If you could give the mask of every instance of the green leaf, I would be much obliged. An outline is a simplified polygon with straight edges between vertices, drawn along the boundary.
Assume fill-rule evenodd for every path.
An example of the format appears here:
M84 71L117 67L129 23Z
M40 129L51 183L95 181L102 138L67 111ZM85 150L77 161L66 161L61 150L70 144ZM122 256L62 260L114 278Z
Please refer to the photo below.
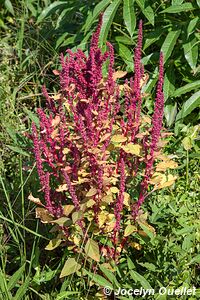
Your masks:
M199 20L199 17L197 17L193 19L189 22L189 24L187 28L187 37L189 37L193 32L194 31Z
M137 3L140 8L141 8L142 12L148 20L150 23L151 24L154 26L154 12L150 5L145 6L145 0L136 0Z
M90 29L94 21L95 20L96 20L100 13L104 11L106 7L110 4L110 0L102 0L101 2L96 5L92 14L91 16L90 14L86 20L84 27L85 31L85 33Z
M14 297L12 298L16 300L20 300L25 299L23 298L29 288L30 282L31 280L28 276L25 281L17 291Z
M175 89L174 82L175 84L175 77L173 64L170 64L166 71L164 78L164 84L163 88L165 101L166 102L169 96L170 98L171 94L172 96Z
M80 294L80 292L70 291L63 291L61 292L57 295L55 300L64 300L70 298L72 297L69 297L69 296ZM72 298L75 299L75 298L76 297Z
M186 2L188 3L183 3L180 5L173 5L169 7L162 11L160 12L163 13L179 13L185 11L193 10L196 8L191 4L193 3Z
M14 16L15 15L14 10L12 4L10 0L5 0L4 4L5 4L6 9Z
M124 233L124 237L126 237L132 234L132 233L137 231L137 227L133 225L129 224L128 224L125 229Z
M155 87L157 79L158 79L158 67L156 67L151 77L145 86L144 85L143 92L144 92L148 94L149 93L151 93L152 89Z
M113 287L111 283L103 277L97 274L94 274L84 269L85 273L87 273L92 280L93 281L97 283L100 287L108 287L112 289Z
M106 9L103 16L103 22L100 35L99 42L101 48L106 41L107 37L107 36L111 26L113 20L117 10L121 2L121 0L114 0Z
M136 19L134 9L134 0L124 0L123 11L123 16L125 24L129 33L131 37L133 36L136 24Z
M119 44L119 54L124 61L125 61L133 62L133 55L131 51L130 52L129 48L122 44Z
M155 272L156 270L156 266L152 263L144 262L146 263L139 263L140 265L151 271Z
M168 124L166 125L170 127L174 122L177 114L177 103L173 104L170 104L165 106L164 113L167 123Z
M118 43L122 43L126 45L134 45L135 44L130 37L124 36L116 36L115 39Z
M199 254L194 257L193 258L189 263L190 264L195 264L195 263L199 264L200 262L200 254Z
M181 87L178 89L173 93L173 97L177 97L181 96L181 95L191 91L191 90L198 89L200 86L200 80L196 80L198 81L195 81L191 83L187 84L182 87Z
M45 248L45 250L46 250L50 251L55 249L55 248L59 247L60 243L61 245L62 240L60 239L55 239L57 238L50 240L48 244Z
M93 240L89 238L85 246L85 251L86 255L93 259L94 260L98 262L100 261L100 255L98 243Z
M34 122L37 127L39 127L40 124L39 119L36 114L26 108L23 108L24 111L28 116L32 122Z
M184 52L185 57L188 63L193 70L196 68L197 61L198 57L198 42L197 38L193 35L191 35L188 40L183 46Z
M135 271L134 270L130 270L130 274L133 279L135 282L139 282L144 289L152 289L152 288L148 281L141 275Z
M144 50L146 49L158 40L159 40L160 37L163 32L163 29L159 28L157 29L156 29L152 32L151 32L146 35L145 34L145 39L143 49Z
M198 6L200 9L200 0L196 0Z
M57 10L62 8L66 8L69 4L69 3L65 1L65 2L60 1L56 1L54 2L45 8L39 16L36 23L38 24L39 23L45 19L45 18L51 14L52 14Z
M24 274L25 268L25 264L19 268L12 276L9 281L8 286L8 290L11 291L16 285L16 284L22 276Z
M185 117L189 114L196 108L200 106L200 91L199 91L194 94L184 103L182 108L179 112L176 118L176 121Z
M116 278L114 274L104 266L103 265L99 265L100 270L102 271L107 278L111 281L114 286L114 283L116 287L120 287L120 285Z
M162 53L163 52L164 57L164 61L165 63L170 56L173 50L178 38L180 34L181 30L177 30L175 31L170 31L167 35L167 37L166 37L164 42L161 48Z
M81 268L81 265L79 263L78 264L74 258L68 258L68 259L65 263L60 275L60 278L62 278L70 275L71 274L75 273L77 271Z
M135 269L135 266L132 260L128 257L127 258L127 262L129 270L131 270Z
M36 17L37 17L38 12L37 11L31 2L27 1L26 3L27 7L30 11L33 16Z
M20 147L16 146L6 145L7 147L13 151L22 155L27 156L28 156L29 158L30 154L22 150Z
M65 19L68 13L71 14L72 14L72 13L74 9L74 7L69 7L65 9L59 14L59 15L57 20L55 29L58 29L61 25L62 20L64 20L64 17Z

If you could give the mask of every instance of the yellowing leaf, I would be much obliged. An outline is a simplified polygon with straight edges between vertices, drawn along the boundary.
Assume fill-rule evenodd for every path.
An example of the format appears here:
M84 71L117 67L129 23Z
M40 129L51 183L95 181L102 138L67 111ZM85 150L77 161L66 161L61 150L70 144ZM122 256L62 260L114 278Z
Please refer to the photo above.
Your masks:
M127 73L128 72L124 71L119 70L113 73L113 80L116 81L116 79L121 78L123 78Z
M86 197L91 197L97 194L97 189L96 188L92 188L87 192Z
M148 74L144 74L141 80L140 81L140 88L141 88L145 85L146 85L147 82L149 78L149 75Z
M111 141L114 143L121 143L126 141L128 139L124 136L119 134L117 135L112 136Z
M99 213L98 216L98 223L100 228L103 226L107 219L108 213L104 211L103 211Z
M130 195L128 193L124 192L124 204L125 206L130 207Z
M63 214L66 216L70 215L70 214L73 210L74 209L74 205L64 205L63 208Z
M73 223L75 223L82 218L83 214L83 212L81 211L77 211L72 214L72 219Z
M54 223L55 223L61 226L66 225L66 226L70 224L71 222L71 220L69 218L65 217L61 217L58 219L51 222Z
M100 255L98 243L93 240L89 238L85 246L85 252L87 255L88 256L94 260L98 262L100 261Z
M67 154L71 151L67 148L64 148L62 152L63 154Z
M28 197L29 200L36 204L44 207L44 206L40 200L41 199L33 197L33 196L31 193Z
M111 193L115 193L114 194L119 192L119 189L116 187L111 187L110 189Z
M73 241L76 246L79 246L81 241L80 237L74 236Z
M167 160L169 161L164 161L157 164L156 169L156 171L166 171L168 168L173 169L177 168L178 166L178 165L175 161L171 160Z
M127 225L126 229L125 227L124 236L126 237L132 234L132 233L137 231L137 227L133 225L129 224L130 225Z
M189 136L185 137L182 141L182 144L185 150L190 150L193 146L192 140L191 136Z
M67 184L62 184L64 185L59 185L57 189L56 190L57 192L61 192L69 190L68 189L68 188Z
M58 134L58 129L55 129L51 134L51 138L54 139Z
M143 122L150 124L151 124L151 118L147 116L143 116L142 118Z
M47 209L43 208L36 208L36 218L40 218L42 223L50 223L54 220L52 215L49 213Z
M161 189L167 187L168 187L174 184L174 183L177 178L177 177L172 175L171 173L170 176L169 174L167 178L166 176L166 181L161 183L157 186L157 189Z
M140 145L131 143L126 144L128 145L122 146L122 149L127 153L134 154L132 155L140 156L140 152L142 147Z
M173 174L169 174L167 177L166 175L161 173L155 172L153 175L152 180L151 178L150 183L155 185L154 189L157 190L155 189L160 189L170 186L174 183L177 178L178 177L171 175Z
M116 224L115 215L113 214L108 214L106 225L104 229L104 231L108 233L108 232L112 232Z
M141 251L142 247L139 243L133 242L129 244L131 245L130 246L134 248L139 251L140 249Z
M80 269L81 267L81 265L77 263L75 259L73 258L68 258L68 260L66 261L64 266L61 272L60 277L61 278L66 277L64 276L68 276L74 273Z
M110 139L111 133L107 133L105 134L101 137L100 142L102 142L108 139L109 137Z
M155 172L152 177L150 181L150 185L151 184L155 185L160 183L162 182L165 182L166 181L166 177L165 174L159 173L160 172Z
M109 205L112 201L113 203L113 198L112 194L111 194L104 196L102 199L102 201L108 203Z
M148 233L149 231L152 235L153 232L153 235L156 235L156 232L153 226L152 226L145 221L142 222L138 221L138 223L143 230L144 230L147 235L149 235Z
M61 96L61 94L56 94L51 97L55 100L60 100Z
M89 208L93 206L96 202L92 199L91 199L86 202L86 206Z
M52 121L52 126L55 127L60 123L61 119L59 115L57 115Z
M49 244L45 247L45 251L46 250L50 251L55 249L56 248L61 244L62 240L60 239L54 239L50 240Z

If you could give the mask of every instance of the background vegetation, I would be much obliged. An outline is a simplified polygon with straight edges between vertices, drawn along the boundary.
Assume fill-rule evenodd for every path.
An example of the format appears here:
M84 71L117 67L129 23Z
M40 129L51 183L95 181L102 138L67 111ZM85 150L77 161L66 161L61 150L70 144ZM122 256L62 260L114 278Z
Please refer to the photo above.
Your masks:
M198 287L200 282L199 266L200 262L199 245L200 240L199 205L199 133L200 78L199 57L198 53L200 37L199 29L200 1L148 1L144 0L60 1L41 0L21 1L0 0L0 74L0 144L1 195L0 212L1 265L0 274L0 298L11 299L103 299L101 287L112 281L114 287L135 288L141 287L148 288L194 286ZM115 271L108 274L104 268L99 276L95 276L92 271L86 273L84 278L76 275L60 280L59 275L67 256L65 249L56 249L51 252L44 250L51 236L46 226L41 226L35 217L34 206L27 200L31 190L36 193L39 188L33 159L28 150L30 146L25 135L29 131L31 120L37 121L34 108L44 105L41 89L43 82L53 92L57 85L53 70L59 68L59 54L67 48L74 50L78 47L87 52L89 39L97 23L98 15L105 10L103 27L101 34L101 47L108 40L113 44L117 55L115 65L122 70L128 70L128 77L133 71L133 50L136 42L138 21L142 18L144 25L143 63L150 79L145 92L149 95L142 109L152 112L152 100L150 96L154 91L158 73L156 66L160 49L165 53L165 80L164 84L165 102L165 125L173 134L167 147L167 152L175 157L180 165L176 172L179 178L175 186L153 195L143 207L148 214L148 219L157 232L155 238L150 235L145 238L137 237L141 249L134 245L117 266L112 266ZM157 294L154 299L167 299ZM196 296L188 299L198 299L198 290ZM121 297L121 299L134 299L132 298Z

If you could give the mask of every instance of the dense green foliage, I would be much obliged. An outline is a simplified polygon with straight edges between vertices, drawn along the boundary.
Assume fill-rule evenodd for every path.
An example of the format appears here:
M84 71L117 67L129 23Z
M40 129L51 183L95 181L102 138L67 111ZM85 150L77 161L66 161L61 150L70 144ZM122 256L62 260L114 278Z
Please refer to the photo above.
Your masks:
M176 0L169 1L125 0L80 1L76 0L64 1L41 0L19 1L1 0L0 5L0 88L0 158L0 194L1 198L0 211L0 253L1 257L0 270L0 299L57 299L106 299L102 294L102 286L113 284L114 288L158 288L162 286L174 288L199 286L200 282L199 266L200 262L199 245L200 241L199 204L199 159L200 155L198 131L200 95L199 60L199 29L200 2ZM142 18L144 25L143 63L150 79L145 91L149 95L153 92L157 78L157 64L160 48L165 54L165 124L174 134L171 138L165 152L174 156L179 165L178 169L174 171L178 178L176 185L150 196L143 208L147 215L148 222L155 228L156 236L147 231L145 238L135 232L135 243L121 259L118 266L113 265L114 273L102 267L101 273L95 274L92 268L86 270L84 276L77 274L61 280L59 276L68 255L64 247L47 253L45 247L53 236L48 231L48 226L41 226L35 216L35 206L28 201L30 191L37 192L39 188L34 162L29 152L30 144L24 133L29 132L31 120L36 122L35 107L44 106L44 102L41 96L41 87L44 82L52 90L57 87L57 80L52 71L58 67L59 53L69 47L74 51L78 47L87 52L88 42L99 16L104 11L104 25L101 35L101 43L103 48L107 39L113 44L117 55L115 65L121 70L128 70L128 78L133 70L133 49L136 41L138 21ZM143 108L144 112L153 109L152 99L148 96ZM200 292L198 290L196 296L182 299L198 299ZM155 299L167 299L156 294ZM119 299L135 299L124 297Z

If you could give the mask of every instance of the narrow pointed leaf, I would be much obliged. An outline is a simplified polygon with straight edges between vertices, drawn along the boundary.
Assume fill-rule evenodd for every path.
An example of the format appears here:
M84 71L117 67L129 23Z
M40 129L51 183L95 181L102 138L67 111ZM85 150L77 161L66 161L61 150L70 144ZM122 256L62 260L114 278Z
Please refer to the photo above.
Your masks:
M192 35L193 36L190 36L188 41L183 45L184 53L186 59L191 68L194 70L196 67L198 56L198 42L196 37Z
M192 3L186 2L188 3L184 3L180 5L173 5L167 8L160 13L179 13L185 11L194 10L195 8Z
M149 290L147 289L152 289L152 288L148 281L141 275L135 271L134 270L130 270L130 274L132 278L135 282L139 282L143 288Z
M181 95L191 91L192 90L200 88L200 80L196 80L198 81L195 81L191 83L187 84L182 87L181 87L178 89L173 93L173 97L177 97L181 96Z
M104 287L110 287L112 290L112 284L107 280L103 277L97 274L94 274L86 270L84 270L92 280L93 281L99 285L99 286Z
M185 117L189 114L196 108L200 106L200 91L199 91L194 94L184 103L182 108L180 112L179 112L177 116L176 121Z
M25 268L25 264L19 268L12 276L9 281L8 285L8 289L9 291L13 289L14 288L16 284L22 276L24 272Z
M175 76L174 71L173 64L170 64L166 71L164 78L164 84L163 88L165 101L165 103L170 96L171 94L172 96L175 89L175 85L174 87L175 81L174 83Z
M123 11L123 16L125 24L130 35L132 38L135 29L136 23L136 19L134 9L134 0L124 0Z
M106 42L107 36L111 26L113 20L117 10L121 2L121 0L114 0L106 9L103 16L103 24L101 29L100 40L100 47Z
M24 296L29 288L30 282L31 280L28 276L25 281L20 287L17 291L13 299L17 300L21 300L24 299Z
M181 30L177 30L175 31L171 31L168 33L166 38L161 48L162 53L163 52L164 57L164 61L165 63L170 56L173 50L178 38L180 34Z
M154 26L154 12L150 5L146 6L145 5L145 0L136 0L137 4L140 8L142 11L142 12L144 15L153 26Z
M110 0L103 0L97 4L94 9L92 14L88 16L88 17L85 23L84 30L85 28L85 33L90 29L93 23L98 17L100 13L104 11L106 7L110 4Z
M127 62L125 61L133 62L133 55L131 51L130 52L129 48L124 45L120 43L119 46L119 54L124 61Z
M167 126L169 126L170 127L174 122L176 118L177 112L177 103L174 104L166 105L164 112L165 117L167 122Z
M65 2L60 1L56 1L54 2L45 8L39 16L37 20L37 24L44 20L46 17L53 13L58 9L65 8L69 5L69 3L65 1Z
M189 22L189 24L187 28L187 35L189 38L190 34L192 34L193 33L199 20L199 17L197 17L193 19Z

